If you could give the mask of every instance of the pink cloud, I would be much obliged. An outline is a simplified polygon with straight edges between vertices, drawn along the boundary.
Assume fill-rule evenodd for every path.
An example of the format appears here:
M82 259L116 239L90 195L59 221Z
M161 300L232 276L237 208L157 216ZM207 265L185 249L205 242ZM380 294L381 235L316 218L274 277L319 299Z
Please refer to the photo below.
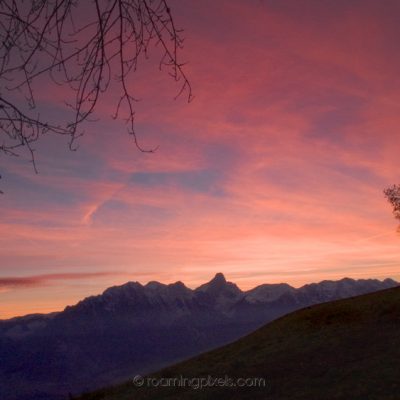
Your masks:
M21 288L35 286L42 286L47 284L52 281L79 280L90 279L98 277L108 276L110 275L114 276L120 274L117 272L92 272L88 273L64 273L41 275L18 277L0 277L0 288Z

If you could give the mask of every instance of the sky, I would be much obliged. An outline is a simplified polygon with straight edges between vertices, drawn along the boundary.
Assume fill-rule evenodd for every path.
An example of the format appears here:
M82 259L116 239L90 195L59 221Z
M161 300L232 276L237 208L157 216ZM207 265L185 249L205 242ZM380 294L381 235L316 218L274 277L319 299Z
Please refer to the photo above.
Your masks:
M179 280L194 288L220 272L244 290L265 283L286 282L296 287L325 279L356 278L400 278L400 237L388 202L384 198L383 189L399 181L400 71L399 29L400 3L396 0L250 0L188 1L176 0L169 2L177 26L184 28L185 45L180 55L193 88L194 100L187 104L185 94L174 100L179 88L157 65L157 50L141 63L130 83L138 97L135 127L142 147L159 149L153 154L139 153L122 122L110 118L115 106L112 95L98 104L95 122L88 123L77 152L70 152L64 139L49 136L36 145L37 176L26 158L0 157L1 180L0 237L0 318L61 310L87 296L101 293L105 288L130 281L171 283ZM38 95L48 114L63 116L63 88L49 86Z

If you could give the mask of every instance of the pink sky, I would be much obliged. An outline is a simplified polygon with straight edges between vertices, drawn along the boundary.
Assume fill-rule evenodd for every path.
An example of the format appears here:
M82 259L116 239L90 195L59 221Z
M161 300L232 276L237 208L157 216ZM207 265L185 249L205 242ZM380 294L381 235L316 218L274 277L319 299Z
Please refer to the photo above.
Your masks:
M185 46L182 57L189 62L186 68L196 99L188 105L183 97L172 100L179 88L157 69L156 60L143 63L131 82L142 101L137 104L136 128L143 147L160 146L155 154L138 153L122 124L107 117L113 112L112 96L98 106L99 121L88 125L78 152L70 153L62 139L48 138L37 147L39 175L34 175L27 161L1 157L2 189L0 229L0 319L33 312L55 311L106 288L132 279L143 283L155 279L167 283L181 280L193 288L221 271L244 290L262 283L287 282L295 286L326 279L400 277L400 238L396 232L396 222L381 190L399 181L400 113L400 54L398 50L400 3L396 1L255 0L251 1L175 1L170 4L178 25L185 28ZM42 97L50 112L63 113L61 88L49 88Z

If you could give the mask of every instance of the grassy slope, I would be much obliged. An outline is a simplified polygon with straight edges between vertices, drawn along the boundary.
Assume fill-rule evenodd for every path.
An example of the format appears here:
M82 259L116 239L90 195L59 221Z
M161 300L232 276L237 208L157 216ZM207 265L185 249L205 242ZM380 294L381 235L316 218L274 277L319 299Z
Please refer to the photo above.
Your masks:
M400 399L400 288L395 288L353 298L314 306L292 313L269 324L249 335L233 343L163 370L154 376L175 377L211 376L250 377L266 377L268 384L266 388L216 388L197 390L186 388L135 388L132 382L83 396L81 400L191 399L235 399L328 400L339 399L348 400L391 399L396 400Z

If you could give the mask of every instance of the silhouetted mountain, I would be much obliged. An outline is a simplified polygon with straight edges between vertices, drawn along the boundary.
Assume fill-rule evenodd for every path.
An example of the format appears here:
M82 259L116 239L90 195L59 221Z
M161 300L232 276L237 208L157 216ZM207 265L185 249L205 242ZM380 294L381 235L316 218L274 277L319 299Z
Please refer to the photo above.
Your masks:
M315 400L319 399L340 400L387 400L400 398L400 288L393 288L370 294L308 307L285 316L266 325L249 335L231 344L170 367L150 376L153 382L160 379L185 377L185 385L149 387L145 376L143 386L137 387L130 381L125 384L84 395L78 400L123 400L127 399L144 400L173 399L200 400L212 399L257 400ZM227 383L226 376L234 386L236 380L250 378L246 387L213 385L195 390L187 384L191 379L194 386L202 378L205 382L209 376ZM329 283L320 287L332 294L333 285ZM258 384L254 378L262 378L266 384ZM347 282L342 282L342 288L348 288Z
M353 296L395 286L396 282L388 279L384 281L343 279L339 281L325 281L296 289L286 284L262 285L248 291L241 291L235 284L228 282L222 274L217 274L211 281L193 290L188 288L181 282L167 285L152 281L145 285L136 282L131 282L105 290L103 294L89 297L59 313L21 317L0 322L0 372L1 392L6 400L37 400L64 399L67 393L78 393L126 379L138 373L146 373L232 341L250 332L263 324L292 311L317 303Z

